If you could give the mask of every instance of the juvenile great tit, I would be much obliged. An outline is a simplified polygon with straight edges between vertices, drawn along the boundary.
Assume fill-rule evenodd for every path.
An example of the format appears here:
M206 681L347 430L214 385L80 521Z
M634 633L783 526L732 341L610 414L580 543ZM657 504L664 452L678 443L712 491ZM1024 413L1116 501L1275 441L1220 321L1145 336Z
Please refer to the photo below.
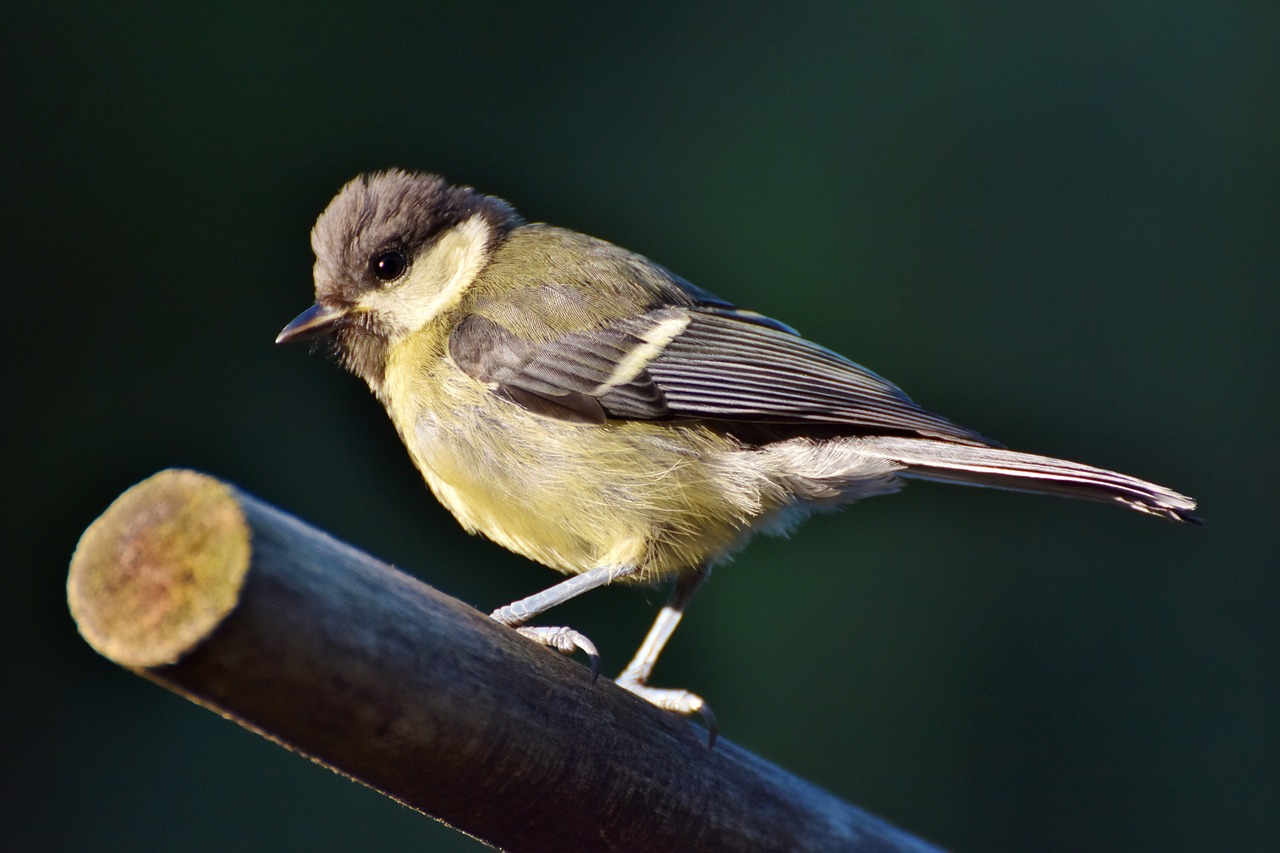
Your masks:
M942 481L1115 502L1148 514L1194 523L1195 500L1159 485L1079 463L1011 451L918 405L895 385L772 319L734 306L637 254L575 231L523 220L507 202L429 174L386 171L355 178L335 197L313 227L315 304L283 329L276 342L324 337L345 367L366 381L383 405L432 491L466 529L570 576L560 584L496 610L491 617L561 651L585 650L596 668L599 655L588 639L569 628L527 627L526 622L582 592L613 582L676 579L672 595L617 684L662 707L683 714L710 712L695 694L647 685L654 663L710 568L744 546L755 533L786 533L809 515L898 490L904 478Z

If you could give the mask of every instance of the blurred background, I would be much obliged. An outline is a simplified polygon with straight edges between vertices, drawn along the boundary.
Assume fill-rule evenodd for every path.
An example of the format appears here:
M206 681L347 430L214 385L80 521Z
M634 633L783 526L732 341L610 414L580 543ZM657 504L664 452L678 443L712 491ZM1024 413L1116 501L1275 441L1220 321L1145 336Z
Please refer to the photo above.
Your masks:
M926 406L1016 447L1137 473L1200 498L1206 527L1181 527L1105 506L924 483L809 524L791 541L761 540L713 577L653 679L705 695L728 738L919 835L956 850L1263 850L1280 838L1280 636L1275 505L1280 239L1280 6L1272 2L1111 2L1056 9L1018 2L806 4L439 4L435 3L9 4L2 13L5 115L5 462L12 555L0 607L5 687L1 848L13 850L476 850L478 845L105 662L78 637L65 606L66 565L80 533L124 488L167 466L189 466L221 476L485 611L549 585L557 576L464 533L429 495L372 395L337 366L272 339L311 300L309 226L331 196L356 172L393 166L436 171L511 200L526 216L592 233L646 254L705 288L781 319L897 382ZM566 606L557 616L594 638L613 672L629 659L666 592L607 589Z

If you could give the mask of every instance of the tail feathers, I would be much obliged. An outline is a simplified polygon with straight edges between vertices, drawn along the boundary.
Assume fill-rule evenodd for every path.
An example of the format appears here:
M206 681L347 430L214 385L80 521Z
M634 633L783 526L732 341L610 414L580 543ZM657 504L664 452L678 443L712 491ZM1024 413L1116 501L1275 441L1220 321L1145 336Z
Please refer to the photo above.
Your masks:
M866 447L907 467L897 475L904 477L1065 496L1108 502L1118 502L1138 511L1179 521L1199 524L1200 520L1193 512L1197 505L1195 500L1162 486L1115 472L1065 460L988 447L969 446L928 439L874 437L863 439Z

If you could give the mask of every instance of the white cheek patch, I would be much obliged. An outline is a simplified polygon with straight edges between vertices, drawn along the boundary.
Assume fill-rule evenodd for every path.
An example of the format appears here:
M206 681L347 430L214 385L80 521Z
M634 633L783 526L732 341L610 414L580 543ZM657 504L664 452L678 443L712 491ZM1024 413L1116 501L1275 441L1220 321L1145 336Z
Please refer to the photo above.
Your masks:
M487 260L486 246L491 236L491 229L483 217L477 214L441 235L426 254L412 260L406 278L388 288L367 293L358 303L360 307L376 313L400 336L412 334L443 312L456 305L473 282Z

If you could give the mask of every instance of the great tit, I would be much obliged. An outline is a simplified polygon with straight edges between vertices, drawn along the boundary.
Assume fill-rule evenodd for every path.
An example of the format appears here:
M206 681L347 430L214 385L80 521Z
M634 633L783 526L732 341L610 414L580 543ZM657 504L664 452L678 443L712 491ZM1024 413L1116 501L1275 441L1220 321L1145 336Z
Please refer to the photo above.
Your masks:
M324 337L344 367L365 380L383 405L432 491L466 529L570 576L552 588L494 611L491 617L561 651L585 650L597 667L595 647L576 630L525 625L549 608L608 582L676 579L671 597L617 684L662 707L685 714L710 712L695 694L647 685L654 663L710 567L734 554L756 533L786 533L809 515L898 490L903 479L925 479L1108 501L1177 521L1195 521L1196 501L1160 485L1083 464L1013 451L925 409L885 379L765 316L738 308L639 255L576 231L523 220L507 202L430 174L384 171L354 178L330 203L313 228L315 303L282 330L277 342Z

